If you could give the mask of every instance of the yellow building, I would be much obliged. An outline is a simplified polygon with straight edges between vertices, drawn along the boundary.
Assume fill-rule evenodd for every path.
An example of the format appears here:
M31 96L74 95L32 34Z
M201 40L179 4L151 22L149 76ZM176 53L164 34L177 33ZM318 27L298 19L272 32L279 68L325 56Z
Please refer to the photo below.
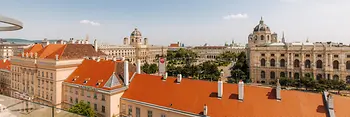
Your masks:
M91 44L49 44L47 41L45 45L41 44L36 44L23 52L22 55L14 56L11 61L11 87L12 89L11 96L16 98L23 97L29 97L36 102L41 103L47 105L60 107L62 100L62 83L77 67L82 62L84 57L94 57L103 56L104 54L96 49L95 50Z
M124 92L128 88L129 82L135 76L137 69L136 67L127 61L115 60L117 59L109 60L110 59L104 60L96 59L98 60L93 60L85 59L79 67L64 81L63 85L64 91L62 96L63 100L63 108L67 109L80 101L87 103L91 106L99 116L106 117L119 116L120 104L119 105L120 99ZM137 67L140 67L140 63L138 63Z
M157 57L164 54L165 55L167 51L167 47L166 46L162 46L152 45L148 44L148 39L144 38L142 42L142 35L140 31L136 28L135 29L132 33L131 32L130 39L126 37L125 37L123 41L123 45L109 45L111 44L103 45L94 44L99 47L97 48L106 54L110 56L119 57L117 58L125 57L125 59L131 61L129 62L135 63L137 59L140 59L142 64L147 62L150 63L156 63L157 61Z
M343 80L350 84L350 46L341 43L325 42L318 42L312 43L307 40L304 42L296 42L288 43L283 35L282 40L283 41L279 41L276 33L271 33L270 28L266 25L262 19L261 19L258 25L254 28L253 33L250 34L248 38L248 49L250 72L250 76L253 82L268 83L272 80L275 80L282 77L298 79L302 77L312 77L318 80L321 79L328 79Z

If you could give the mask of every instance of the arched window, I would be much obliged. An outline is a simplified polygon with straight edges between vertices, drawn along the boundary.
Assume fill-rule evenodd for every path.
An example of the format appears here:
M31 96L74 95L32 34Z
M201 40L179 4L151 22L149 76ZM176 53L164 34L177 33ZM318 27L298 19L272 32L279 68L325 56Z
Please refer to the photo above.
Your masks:
M317 74L316 77L317 80L321 80L322 79L322 75L321 74Z
M299 73L294 73L294 79L299 79L300 78Z
M316 64L316 68L322 68L322 61L321 60L317 60Z
M285 78L286 77L285 72L280 72L280 78Z
M270 73L270 79L275 79L275 73L276 72L272 71Z
M311 68L311 61L307 59L305 62L305 68Z
M266 61L263 57L260 62L261 64L261 66L265 66Z
M338 81L339 80L339 76L337 75L333 75L333 80L337 80Z
M333 60L333 69L339 69L339 61L335 60L334 62Z
M270 66L274 67L275 65L275 59L271 59L270 62Z
M270 36L268 34L267 36L267 40L270 40Z
M306 77L311 78L311 74L310 73L306 73L305 76Z
M350 76L346 76L346 83L349 84L350 84Z
M261 40L264 40L264 36L262 35L260 36Z
M265 71L261 71L261 79L265 79Z
M347 61L346 64L346 69L349 70L350 70L350 61Z
M282 59L280 61L280 67L285 67L285 61L286 60Z
M256 41L258 39L257 35L255 35L254 38Z
M297 59L295 59L294 62L294 67L298 68L299 66L300 68L300 61Z

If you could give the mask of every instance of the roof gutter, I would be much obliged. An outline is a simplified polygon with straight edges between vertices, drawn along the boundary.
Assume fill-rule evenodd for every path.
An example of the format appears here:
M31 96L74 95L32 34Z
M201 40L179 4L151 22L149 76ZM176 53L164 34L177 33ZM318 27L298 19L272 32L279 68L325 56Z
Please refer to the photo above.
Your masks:
M180 110L176 109L163 106L161 106L149 103L139 101L126 98L121 97L123 98L120 99L126 101L141 105L149 107L154 108L161 110L175 113L187 116L196 117L202 117L205 115L201 115L193 113ZM207 116L204 117L211 117L207 115Z

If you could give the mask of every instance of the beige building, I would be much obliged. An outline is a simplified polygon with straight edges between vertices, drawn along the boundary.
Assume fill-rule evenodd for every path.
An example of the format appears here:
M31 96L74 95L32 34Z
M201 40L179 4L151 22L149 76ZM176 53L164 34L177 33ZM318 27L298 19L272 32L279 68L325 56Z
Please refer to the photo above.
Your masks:
M18 44L14 43L6 42L2 40L0 40L0 58L3 59L9 59L13 56L16 55L20 55L24 50L25 49L31 46L31 44Z
M10 96L11 92L11 72L10 65L11 65L10 61L6 59L2 59L0 62L0 94L8 96Z
M110 56L119 57L117 58L125 57L125 59L130 61L133 63L135 63L137 59L140 59L142 64L146 62L151 63L156 63L157 61L157 56L160 56L167 53L167 46L162 46L152 45L148 44L148 39L146 38L145 37L142 41L142 36L141 32L137 29L135 27L135 30L131 33L130 38L125 37L123 41L123 45L116 45L102 44L100 45L96 44L94 45L98 45L98 49Z
M104 54L96 49L94 49L92 45L88 44L49 44L48 41L45 45L41 44L36 44L23 52L20 56L13 56L11 63L11 87L12 89L11 96L16 98L26 96L32 98L36 102L52 106L61 107L62 97L62 83L77 67L82 62L84 57L94 57L103 56Z
M200 62L208 61L211 60L215 60L217 56L218 56L223 53L229 51L229 52L233 52L238 53L247 51L245 47L240 45L233 42L229 45L225 44L225 46L210 46L206 45L202 46L197 46L190 48L189 49L197 53L199 57L198 60Z
M325 42L318 42L312 43L307 40L304 42L296 42L288 43L283 35L281 42L277 38L277 34L271 32L269 27L265 24L263 20L261 19L258 25L254 28L253 33L250 34L248 38L249 54L250 76L253 82L267 83L278 78L284 77L297 79L303 77L312 77L318 80L321 79L328 79L343 80L350 84L350 46L341 43Z
M80 101L82 101L89 104L92 109L96 112L98 116L105 117L119 116L120 104L120 98L123 94L124 91L128 89L129 82L135 75L137 70L136 67L127 61L115 60L117 59L109 60L101 60L99 59L93 60L85 59L79 67L64 81L63 86L64 91L62 96L63 100L63 108L67 109ZM136 66L140 67L140 61Z

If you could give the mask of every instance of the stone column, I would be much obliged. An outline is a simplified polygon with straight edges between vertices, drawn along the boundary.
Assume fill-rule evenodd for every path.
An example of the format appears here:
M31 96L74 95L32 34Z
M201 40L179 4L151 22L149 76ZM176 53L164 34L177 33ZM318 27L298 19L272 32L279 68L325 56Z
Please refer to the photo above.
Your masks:
M301 71L302 73L305 68L305 63L304 65L305 61L305 57L304 53L301 53L301 67L302 71ZM301 76L303 76L302 74Z
M291 68L294 69L294 56L292 52L291 54L291 63L290 61L291 65Z
M324 60L325 64L323 66L323 70L327 71L328 69L329 64L328 59L328 54L326 52L325 55Z
M332 71L333 71L333 55L334 54L330 53L329 58L329 70Z

